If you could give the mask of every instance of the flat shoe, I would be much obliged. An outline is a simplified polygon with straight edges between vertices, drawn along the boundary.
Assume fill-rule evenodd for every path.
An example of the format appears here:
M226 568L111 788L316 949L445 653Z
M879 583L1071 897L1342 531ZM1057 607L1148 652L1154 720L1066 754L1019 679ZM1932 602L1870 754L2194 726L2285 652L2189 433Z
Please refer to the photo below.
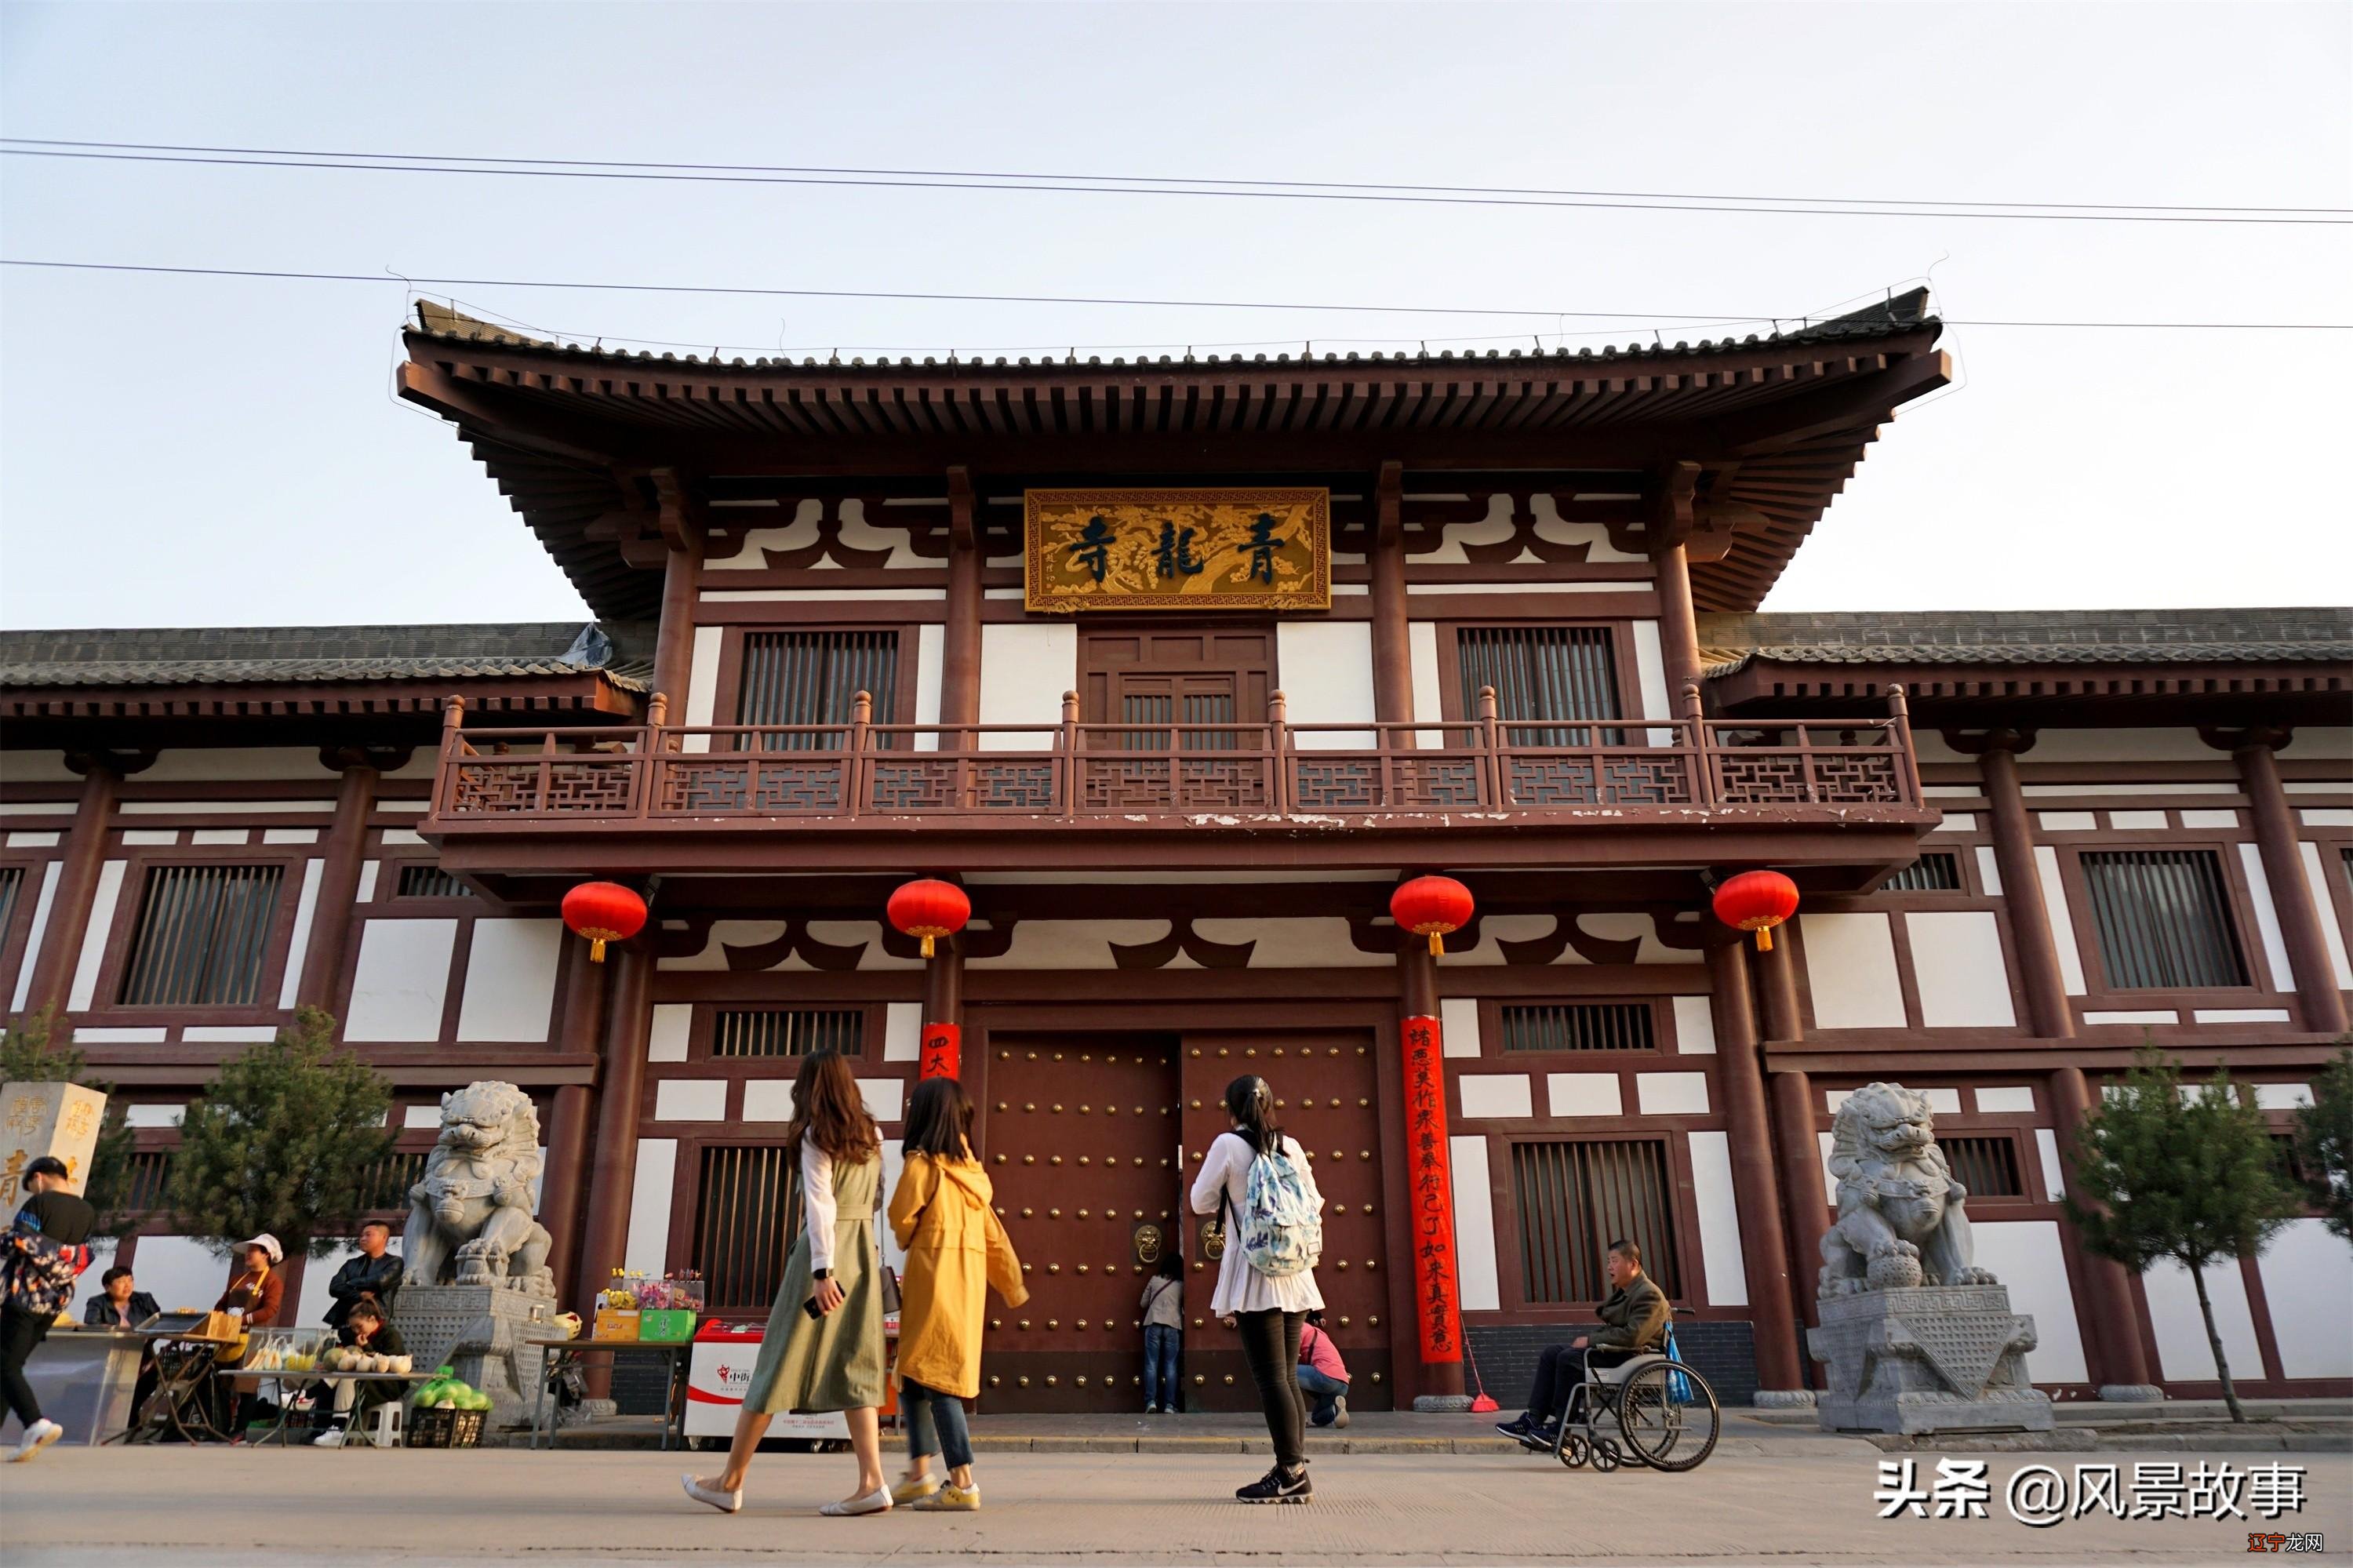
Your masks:
M860 1498L825 1504L818 1511L822 1517L853 1517L888 1512L893 1505L891 1491L886 1488L879 1488L874 1491Z
M690 1474L681 1477L687 1497L724 1513L733 1514L740 1511L742 1505L742 1492L740 1489L733 1491L723 1491L702 1486L695 1476Z

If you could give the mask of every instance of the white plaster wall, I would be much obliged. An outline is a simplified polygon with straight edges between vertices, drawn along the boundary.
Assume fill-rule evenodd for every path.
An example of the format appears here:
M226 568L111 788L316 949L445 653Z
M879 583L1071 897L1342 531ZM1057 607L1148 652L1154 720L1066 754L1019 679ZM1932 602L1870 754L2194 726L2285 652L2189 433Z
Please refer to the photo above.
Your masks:
M1623 1114L1621 1079L1615 1073L1555 1073L1547 1075L1548 1114L1556 1118L1604 1116L1612 1118Z
M457 927L454 919L371 919L363 924L353 990L343 1022L343 1039L353 1043L394 1042L430 1042L439 1038Z
M919 1061L921 1056L922 1004L915 1002L891 1002L886 1004L884 1041L882 1055L884 1061Z
M1905 914L1925 1026L1932 1027L2012 1027L2016 1022L1996 916L1992 911L1949 911Z
M1672 1002L1676 1053L1686 1054L1715 1054L1718 1049L1714 1027L1711 999L1706 995L1674 996Z
M818 543L823 503L816 499L801 500L791 519L776 525L746 528L740 549L732 556L704 560L703 571L758 570L766 569L765 550L791 551ZM781 506L770 502L728 506L730 523L744 523L754 517L774 518L781 515Z
M919 726L938 725L942 709L945 627L936 622L926 622L916 628L916 682L914 713L909 721ZM920 734L914 737L913 750L937 750L939 737L934 734Z
M62 869L62 861L51 861L46 866L36 899L11 1001L11 1012L21 1012L26 1009L37 956L39 952Z
M2353 1301L2353 1245L2329 1233L2321 1219L2294 1219L2276 1234L2259 1265L2283 1371L2287 1378L2345 1378L2353 1375L2353 1335L2347 1324L2347 1304Z
M1706 1074L1700 1072L1648 1072L1636 1074L1638 1105L1643 1115L1703 1115L1709 1110Z
M789 1121L792 1113L794 1085L790 1079L748 1079L744 1085L742 1120L747 1123ZM886 1142L886 1150L896 1147Z
M678 1140L674 1139L644 1139L638 1144L623 1266L659 1277L666 1272L672 1198L676 1176Z
M2055 849L2045 844L2033 847L2037 877L2066 993L2073 996L2085 995L2087 988L2069 902L2060 873Z
M876 1121L886 1123L898 1122L902 1118L906 1080L896 1076L856 1079L865 1108Z
M1166 919L1081 921L1064 920L1039 921L1025 920L1016 926L1008 950L998 957L968 959L966 967L1029 969L1110 969L1117 967L1111 945L1136 946L1166 939L1170 928ZM1233 925L1257 927L1259 922L1237 921ZM1219 935L1212 940L1231 939ZM1177 964L1187 963L1180 954Z
M1436 723L1444 717L1439 656L1437 623L1427 621L1409 622L1409 651L1414 705L1414 718L1419 722ZM1444 747L1443 731L1429 731L1418 735L1418 744L1424 748L1436 749Z
M2152 1266L2141 1277L2159 1354L2161 1377L2169 1382L2211 1382L2218 1376L2189 1271L2168 1260ZM2261 1376L2260 1351L2238 1264L2229 1261L2204 1270L2205 1283L2225 1352L2237 1379Z
M1653 620L1637 620L1630 623L1642 718L1670 719L1675 716L1673 696L1667 685L1659 623ZM1676 740L1672 730L1648 730L1647 744L1655 747L1672 746Z
M103 863L94 894L92 906L69 995L68 1012L79 1012L89 1009L93 1003L96 983L123 886L127 863L119 860Z
M1819 914L1799 916L1816 1025L1822 1030L1904 1027L1906 1022L1888 916L1883 914Z
M1696 1213L1708 1303L1712 1306L1736 1306L1747 1304L1743 1251L1726 1133L1720 1131L1694 1131L1689 1135Z
M560 921L546 919L479 918L473 923L470 953L458 1025L459 1042L540 1043L548 1039L564 928Z
M699 727L713 725L721 660L727 628L712 625L696 627L692 636L688 688L681 703L678 694L669 694L674 704L672 723ZM710 736L688 736L683 748L690 751L708 751Z
M2306 840L2298 845L2307 885L2320 916L2319 922L2340 990L2353 990L2353 959L2348 959L2346 933L2337 913L2335 903L2326 893L2329 885L2319 844Z
M1464 1119L1487 1118L1526 1118L1534 1116L1530 1078L1525 1074L1465 1074L1458 1075L1459 1113Z
M132 1266L137 1287L154 1297L160 1308L168 1311L184 1308L209 1309L227 1287L231 1275L227 1262L191 1236L149 1235L140 1238Z
M1454 1199L1454 1223L1458 1266L1459 1307L1465 1311L1495 1310L1501 1307L1496 1252L1495 1226L1486 1139L1479 1137L1450 1137L1451 1181Z
M1649 556L1619 550L1610 542L1606 525L1597 522L1570 522L1561 518L1550 492L1538 492L1530 496L1530 513L1537 536L1552 544L1585 544L1589 546L1587 560L1590 563L1647 563ZM1604 493L1578 493L1575 499L1604 499Z
M1396 961L1392 956L1363 953L1354 946L1346 919L1334 917L1265 921L1208 919L1195 920L1194 930L1204 938L1223 943L1257 941L1250 961L1250 969L1389 967Z
M2274 991L2293 991L2296 983L2258 846L2249 842L2237 845L2260 938L2260 944Z
M648 1060L652 1063L686 1061L692 1011L691 1004L663 1003L652 1007L648 1041Z
M724 1118L727 1082L723 1079L670 1079L659 1080L656 1086L655 1120L662 1121L718 1121Z
M2282 753L2297 760L2326 760L2343 761L2353 759L2353 727L2335 726L2299 726L2295 728L2290 746Z
M1409 556L1414 562L1430 564L1470 564L1463 544L1495 545L1510 540L1514 530L1513 497L1500 493L1490 495L1488 512L1480 520L1469 523L1451 523L1441 525L1440 542L1434 548ZM1469 499L1464 493L1443 494L1433 493L1405 497L1414 501L1461 501Z
M1075 625L1015 623L983 626L979 717L982 725L1044 725L1041 732L988 735L985 743L993 749L1045 749L1052 747L1060 720L1062 696L1077 686L1077 637Z
M2065 1170L2053 1130L2047 1128L2035 1128L2034 1134L2045 1201L2055 1202L2062 1202L2065 1195Z
M2080 1383L2089 1381L2078 1309L2068 1277L2059 1226L2052 1220L1987 1222L1971 1220L1977 1264L1990 1270L2010 1293L2013 1311L2032 1316L2040 1343L2027 1357L2029 1377L2037 1383Z
M1278 683L1286 699L1288 722L1297 725L1373 723L1376 717L1370 622L1360 621L1282 621L1277 624ZM1366 730L1300 734L1293 737L1298 749L1370 749L1375 744L1375 732Z
M0 752L0 781L81 784L83 779L66 766L64 751L7 749Z
M324 862L317 858L304 862L293 922L289 951L281 981L280 1008L291 1009L298 1001L301 974L315 919L318 895L322 880ZM335 918L347 918L347 912L338 911Z
M1441 1049L1443 1057L1476 1058L1483 1053L1477 1000L1471 998L1447 998L1440 1001Z

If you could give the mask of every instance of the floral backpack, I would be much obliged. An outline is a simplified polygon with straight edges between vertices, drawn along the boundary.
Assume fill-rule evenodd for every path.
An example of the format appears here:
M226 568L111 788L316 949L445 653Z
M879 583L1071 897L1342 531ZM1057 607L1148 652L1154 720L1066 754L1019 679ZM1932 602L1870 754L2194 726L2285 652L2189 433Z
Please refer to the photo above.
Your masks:
M1285 1152L1260 1153L1252 1161L1246 1180L1245 1212L1237 1239L1244 1260L1255 1271L1272 1279L1310 1271L1321 1257L1323 1236L1319 1207L1311 1201L1300 1171Z
M20 1224L7 1234L5 1261L0 1261L0 1298L9 1308L43 1319L53 1318L71 1301L79 1277L89 1267L93 1255L87 1245L62 1245Z

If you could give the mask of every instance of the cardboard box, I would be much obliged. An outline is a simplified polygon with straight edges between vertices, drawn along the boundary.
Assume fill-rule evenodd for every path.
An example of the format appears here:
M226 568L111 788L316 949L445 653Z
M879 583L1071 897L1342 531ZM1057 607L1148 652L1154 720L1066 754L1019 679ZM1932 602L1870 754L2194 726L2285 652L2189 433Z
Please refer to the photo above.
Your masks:
M697 1314L687 1309L653 1309L641 1311L637 1337L641 1342L684 1343L693 1337Z
M633 1342L639 1340L641 1313L634 1309L601 1308L596 1312L592 1338L598 1340Z

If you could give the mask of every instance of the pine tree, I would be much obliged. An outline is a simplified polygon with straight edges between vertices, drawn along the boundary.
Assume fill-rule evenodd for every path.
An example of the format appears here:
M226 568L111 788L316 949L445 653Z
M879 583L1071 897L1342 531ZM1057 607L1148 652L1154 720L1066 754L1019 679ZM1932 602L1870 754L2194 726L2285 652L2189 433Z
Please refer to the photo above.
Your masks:
M2226 1404L2234 1421L2244 1422L2202 1272L2216 1262L2255 1257L2281 1225L2302 1212L2301 1197L2281 1171L2264 1116L2242 1101L2225 1070L2185 1098L2178 1062L2146 1045L2124 1082L2084 1119L2071 1160L2083 1190L2097 1206L2082 1207L2071 1197L2065 1205L2086 1247L2139 1273L2161 1258L2180 1262L2191 1274Z
M119 1234L129 1229L136 1218L121 1209L130 1189L136 1135L127 1123L127 1108L111 1085L90 1070L83 1052L74 1044L55 1040L55 1010L46 1008L20 1018L0 1033L0 1082L69 1082L105 1096L108 1101L82 1195L99 1212L100 1234Z
M2296 1152L2310 1200L2321 1212L2329 1231L2353 1242L2353 1172L2348 1169L2353 1159L2353 1049L2347 1049L2313 1085L2313 1103L2296 1111Z
M224 1253L238 1240L266 1232L277 1236L289 1255L326 1254L352 1232L360 1213L377 1204L381 1164L391 1152L395 1136L385 1126L391 1084L332 1041L337 1021L315 1008L302 1008L293 1026L224 1065L201 1100L189 1107L169 1182L169 1202L178 1226Z

